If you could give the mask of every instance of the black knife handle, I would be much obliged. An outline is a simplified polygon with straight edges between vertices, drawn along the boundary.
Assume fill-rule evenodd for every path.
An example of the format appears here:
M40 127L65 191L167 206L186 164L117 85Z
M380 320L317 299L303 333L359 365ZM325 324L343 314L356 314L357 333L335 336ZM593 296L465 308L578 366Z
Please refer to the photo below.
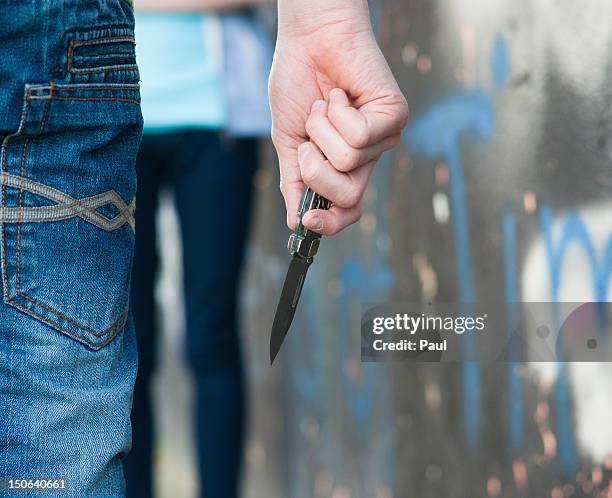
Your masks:
M292 255L296 255L305 259L311 259L317 252L321 235L306 228L302 223L303 216L309 211L315 209L323 209L328 210L331 206L331 202L318 194L308 187L306 187L303 192L298 211L298 225L289 238L288 245L288 250Z

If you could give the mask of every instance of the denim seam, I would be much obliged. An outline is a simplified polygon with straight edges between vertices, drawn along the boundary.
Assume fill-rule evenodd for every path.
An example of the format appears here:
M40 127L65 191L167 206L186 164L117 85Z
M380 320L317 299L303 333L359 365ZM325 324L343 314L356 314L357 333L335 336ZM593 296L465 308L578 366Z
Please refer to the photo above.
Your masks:
M90 98L82 97L67 97L53 96L49 95L47 96L32 96L27 99L32 100L52 100L75 101L112 101L125 102L133 104L140 106L140 102L138 100L126 98L114 97L88 97Z
M21 254L20 250L21 244L21 220L19 220L17 227L17 276L16 287L18 291L20 287L20 281L21 275L20 271L21 265ZM30 139L26 136L24 142L21 160L21 175L22 179L25 178L25 162L28 144ZM49 102L46 101L40 126L37 134L40 134L44 128L49 107ZM21 181L19 195L19 207L22 208L23 204L23 192L24 190L23 181ZM24 121L27 120L27 111L29 111L29 101L28 99ZM50 92L53 93L53 83L50 81Z
M96 349L100 349L110 343L123 329L127 323L127 318L128 314L126 310L122 316L125 319L117 329L113 331L111 327L101 335L112 333L112 335L100 343L96 343L81 335L73 332L63 327L56 322L53 321L46 318L29 308L24 306L8 297L7 301L28 314L30 314L43 322L56 328L80 341L83 341Z
M57 85L52 82L47 86L38 86L35 88L28 88L26 95L27 106L29 106L29 100L63 100L67 101L71 100L82 101L117 101L131 103L140 106L140 101L136 99L119 97L66 97L59 95L63 92L68 91L88 91L86 90L97 91L110 90L115 91L119 90L136 91L140 89L140 84L95 85ZM48 91L48 94L40 95L31 94L33 90L40 91ZM46 116L47 108L43 117L42 130Z
M74 47L83 46L102 44L107 41L123 41L130 42L135 44L135 37L128 35L116 35L110 36L99 37L83 40L70 40Z
M20 213L22 210L22 204L24 187L23 186L23 179L25 176L25 160L28 146L29 142L29 138L25 138L24 141L21 160L21 176L19 192L19 201ZM20 276L21 256L20 252L21 240L21 219L18 219L17 226L17 279L16 286L18 290L20 287Z
M79 323L53 308L20 291L16 291L16 294L24 298L33 303L38 305L60 317L76 327L97 337L102 337L109 334L117 327L121 325L121 321L127 317L129 306L129 304L116 320L106 329L100 332L97 332ZM46 319L49 322L61 328L61 326L52 320Z
M46 102L41 121L41 124L37 134L41 135L43 131L45 126L48 113L50 105L50 100ZM52 81L50 81L49 89L49 93L50 97L53 97L54 91L54 85ZM22 172L22 176L26 176L23 174Z
M94 38L90 40L70 40L67 49L67 72L74 74L92 74L110 72L120 70L137 70L138 66L135 64L120 64L112 66L102 66L98 68L84 69L75 68L73 65L74 47L85 46L100 44L107 41L112 42L125 41L135 44L135 40L134 37L122 35L112 36Z
M90 84L83 84L60 85L50 82L49 86L38 86L35 88L28 88L28 95L30 98L41 97L41 96L32 95L32 90L47 90L55 92L90 90L135 90L133 91L139 90L140 86L139 84L111 84L113 85L105 84L100 85Z
M24 110L17 130L15 133L5 137L2 146L3 149L0 164L0 171L4 176L5 172L6 159L9 147L14 138L21 136L29 113L30 101L26 98L24 105ZM0 232L2 244L2 255L4 295L6 301L10 302L12 301L9 295L8 278L7 260L5 238L5 224L2 222L2 227ZM5 210L6 194L6 186L3 182L2 187L2 210ZM28 89L27 94L30 94L30 89Z
M124 70L128 71L131 70L137 70L139 66L135 65L115 65L113 66L104 66L96 69L88 70L72 69L70 74L95 74L111 72L119 71Z

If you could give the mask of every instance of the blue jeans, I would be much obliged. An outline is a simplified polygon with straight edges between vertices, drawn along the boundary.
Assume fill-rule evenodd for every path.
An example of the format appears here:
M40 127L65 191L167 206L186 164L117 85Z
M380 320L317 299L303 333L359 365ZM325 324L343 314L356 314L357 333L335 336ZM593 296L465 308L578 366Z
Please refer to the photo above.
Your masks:
M139 346L139 368L135 391L132 418L134 437L133 449L125 462L128 498L151 497L152 442L153 438L149 385L157 354L155 346L157 329L154 296L155 278L158 266L155 219L159 190L166 187L174 190L182 237L186 320L186 356L196 384L195 413L201 496L205 498L237 498L244 434L244 390L238 331L236 298L251 210L252 177L257 165L257 141L253 139L228 139L213 131L187 131L160 135L144 136L137 163L139 187L136 217L138 227L132 286L132 299Z
M130 408L137 361L134 329L128 312L130 275L134 240L135 159L141 135L142 121L139 102L138 71L135 63L132 8L123 0L6 1L0 8L0 87L1 191L0 232L2 301L0 305L0 479L64 479L65 489L56 490L53 496L123 496L122 459L131 445ZM15 496L39 496L40 485ZM2 496L14 496L4 488Z

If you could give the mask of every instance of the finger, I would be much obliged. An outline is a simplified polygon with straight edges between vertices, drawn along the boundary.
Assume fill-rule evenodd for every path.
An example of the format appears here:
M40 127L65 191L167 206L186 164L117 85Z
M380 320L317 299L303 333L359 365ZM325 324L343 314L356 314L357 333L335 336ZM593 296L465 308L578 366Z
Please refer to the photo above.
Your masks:
M294 230L298 224L298 211L302 194L304 189L304 184L300 182L285 183L281 182L281 186L280 190L284 197L287 214L286 222L289 229Z
M280 190L284 198L287 214L287 224L290 229L294 229L298 223L298 217L297 213L302 194L304 187L302 180L297 158L297 144L292 143L288 144L279 139L274 138L273 141L279 157L280 185Z
M298 147L298 159L302 181L316 192L340 207L347 208L354 206L359 203L374 165L375 160L349 173L343 173L336 170L325 157L315 143L307 142Z
M343 137L352 147L360 149L372 144L376 144L388 137L392 137L400 134L408 119L408 109L404 98L401 92L390 92L362 105L358 109L353 106L345 92L341 89L337 88L331 91L329 95L329 105L328 114L330 121Z
M338 206L333 206L328 210L312 210L305 214L302 222L307 228L323 235L334 235L350 225L358 221L361 217L362 212L359 204L350 208L341 208Z
M339 171L346 172L353 170L371 161L387 150L396 146L398 141L399 137L385 137L381 142L359 149L354 148L347 142L330 121L327 115L329 105L324 101L318 100L313 105L309 117L306 123L306 130L312 142L317 145L327 158L333 167Z

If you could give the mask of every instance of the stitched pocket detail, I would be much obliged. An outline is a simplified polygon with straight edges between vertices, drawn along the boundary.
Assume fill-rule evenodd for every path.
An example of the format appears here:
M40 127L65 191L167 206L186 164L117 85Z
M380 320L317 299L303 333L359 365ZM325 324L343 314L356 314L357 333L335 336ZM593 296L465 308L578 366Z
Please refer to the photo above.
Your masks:
M25 89L22 119L18 130L3 141L1 157L2 208L0 212L3 298L5 302L94 349L104 347L123 329L128 319L129 280L134 236L135 183L134 162L142 124L138 86L129 84L108 84L50 85L28 85Z
M132 27L128 25L115 25L111 26L101 25L83 30L69 30L64 36L65 50L61 55L62 59L57 61L57 71L53 75L63 78L65 83L76 84L95 83L125 84L127 83L136 84L140 81L135 52L135 41Z
M114 36L100 36L85 40L73 39L69 40L67 54L67 72L77 74L90 74L124 70L136 70L137 68L134 52L135 41L133 36L125 35L118 35Z

